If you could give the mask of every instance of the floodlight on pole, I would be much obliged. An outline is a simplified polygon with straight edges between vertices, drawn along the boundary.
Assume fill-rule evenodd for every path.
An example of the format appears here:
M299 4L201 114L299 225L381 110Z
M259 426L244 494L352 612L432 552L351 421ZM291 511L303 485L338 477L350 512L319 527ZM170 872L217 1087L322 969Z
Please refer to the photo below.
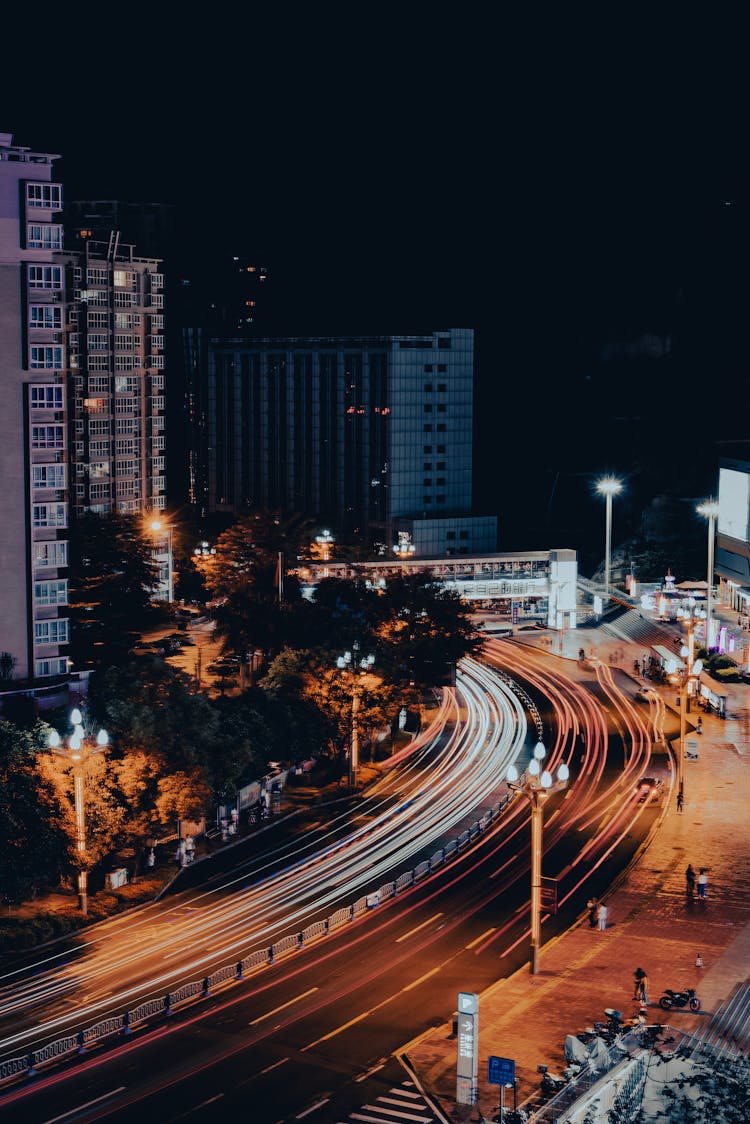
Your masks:
M608 602L610 595L611 544L612 512L612 502L613 496L619 493L623 486L620 480L612 476L607 476L600 479L596 485L597 492L605 497L606 503L605 548L605 598Z
M705 645L707 652L710 652L711 644L711 627L714 569L715 527L715 522L719 512L719 504L711 498L698 506L695 511L708 519L707 573L706 608L706 624Z

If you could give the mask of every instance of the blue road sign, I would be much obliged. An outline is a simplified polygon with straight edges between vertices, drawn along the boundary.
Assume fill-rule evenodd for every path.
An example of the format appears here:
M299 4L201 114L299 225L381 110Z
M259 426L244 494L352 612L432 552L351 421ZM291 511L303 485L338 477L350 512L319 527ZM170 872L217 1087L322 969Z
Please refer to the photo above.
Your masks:
M512 1086L515 1082L515 1060L493 1056L488 1057L488 1083L503 1086Z

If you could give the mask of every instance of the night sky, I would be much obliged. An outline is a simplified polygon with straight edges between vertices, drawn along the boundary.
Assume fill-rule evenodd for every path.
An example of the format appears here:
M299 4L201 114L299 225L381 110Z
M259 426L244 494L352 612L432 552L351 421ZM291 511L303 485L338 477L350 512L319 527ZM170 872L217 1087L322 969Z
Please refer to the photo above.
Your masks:
M592 480L604 470L625 473L629 492L619 503L621 524L636 524L643 505L663 488L692 498L714 488L720 441L745 435L748 371L742 327L748 305L746 204L736 177L720 177L706 189L693 178L676 182L660 134L660 113L653 107L645 130L634 97L587 96L585 84L545 69L546 60L511 28L494 40L478 16L431 20L429 27L374 22L367 13L341 15L326 29L306 10L305 21L246 17L239 26L194 27L194 40L132 39L133 50L155 68L124 65L124 43L115 38L108 79L106 37L79 43L81 68L62 99L64 112L50 112L49 90L30 82L4 102L0 124L20 144L64 155L57 168L68 198L174 202L180 237L193 262L223 253L245 255L270 269L266 309L258 309L258 327L285 334L385 333L467 326L477 328L479 353L477 507L500 514L501 547L582 546L592 526L600 539L601 503L591 496ZM87 51L106 68L98 79L85 81ZM736 389L728 403L724 388L731 379Z

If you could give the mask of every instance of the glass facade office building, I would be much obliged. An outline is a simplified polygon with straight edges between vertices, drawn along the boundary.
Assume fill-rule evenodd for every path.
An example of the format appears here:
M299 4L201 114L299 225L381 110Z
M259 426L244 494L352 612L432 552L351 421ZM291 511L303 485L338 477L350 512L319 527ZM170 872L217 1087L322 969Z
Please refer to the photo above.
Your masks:
M301 512L327 520L338 534L391 549L397 521L419 540L429 541L431 552L495 549L496 518L471 516L474 365L474 335L472 330L453 329L416 336L384 336L361 338L211 339L205 348L206 504L208 510L240 514L261 507Z

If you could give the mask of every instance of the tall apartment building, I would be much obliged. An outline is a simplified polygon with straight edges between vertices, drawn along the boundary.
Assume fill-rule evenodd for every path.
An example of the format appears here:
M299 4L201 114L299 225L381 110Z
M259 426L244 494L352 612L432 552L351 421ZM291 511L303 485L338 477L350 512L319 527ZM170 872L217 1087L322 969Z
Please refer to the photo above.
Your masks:
M391 551L400 531L411 542L417 556L493 551L497 544L496 516L472 516L474 337L472 330L453 329L416 336L381 336L366 338L230 339L193 340L193 362L204 367L206 438L201 455L206 471L196 477L205 490L202 505L209 511L239 514L260 507L301 512L327 520L341 536Z
M107 243L88 243L78 252L66 253L63 243L63 186L53 180L53 162L59 157L14 145L10 133L0 133L0 407L4 430L0 446L0 574L0 652L9 652L14 663L11 677L35 682L68 673L68 571L70 519L87 511L151 512L164 508L164 403L162 277L157 260L139 258L113 234Z

